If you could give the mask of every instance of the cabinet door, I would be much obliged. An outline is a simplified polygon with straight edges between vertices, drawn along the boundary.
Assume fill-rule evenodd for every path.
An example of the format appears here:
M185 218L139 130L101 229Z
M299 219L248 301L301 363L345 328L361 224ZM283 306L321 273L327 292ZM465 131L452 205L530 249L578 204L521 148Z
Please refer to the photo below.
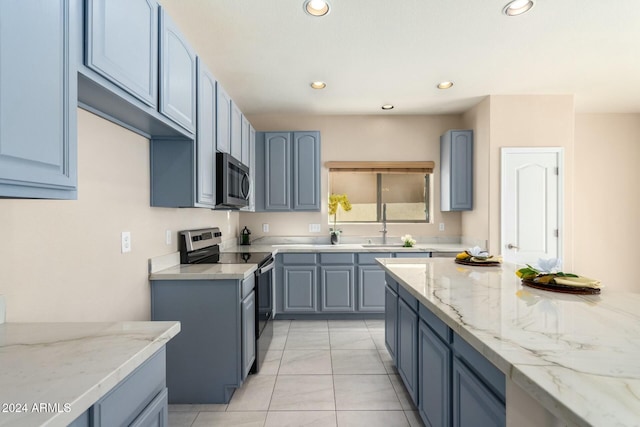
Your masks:
M242 121L243 117L241 111L233 101L231 101L231 136L230 134L231 140L230 154L235 158L240 161L242 160Z
M462 427L472 425L501 427L506 425L506 415L505 406L477 376L458 359L454 357L453 362L453 400L452 404L453 408L453 426L458 427Z
M168 427L168 393L166 388L157 395L154 399L130 425L130 427Z
M269 211L272 210L279 211L291 209L290 186L291 182L290 161L291 133L265 133L264 149L265 157L264 155L265 205L265 210Z
M191 48L178 28L165 11L161 9L161 73L160 112L189 131L195 133L196 109L196 52Z
M283 266L283 273L284 290L283 299L284 297L283 311L288 312L317 312L317 285L316 281L317 273L317 268L314 266Z
M242 376L243 380L246 378L255 360L256 352L256 333L255 329L256 323L256 311L255 292L252 291L242 302Z
M373 265L358 266L359 275L358 279L358 311L363 312L384 312L385 308L385 273L380 267Z
M417 405L423 419L431 426L451 426L451 421L450 413L451 403L450 395L452 352L448 345L443 342L422 320L419 326L419 343L418 392L419 400Z
M319 132L293 132L293 210L320 210L320 136Z
M351 312L355 311L354 294L354 266L320 266L321 280L321 311L326 312Z
M217 136L216 141L217 151L230 154L231 134L231 99L222 86L218 84L217 87L217 100L216 104L217 112L216 110L217 118Z
M473 132L470 130L460 130L458 131L450 131L441 136L441 210L446 211L452 211L473 210Z
M393 360L395 365L397 365L397 336L398 314L398 295L390 287L386 286L385 289L385 345Z
M198 58L198 112L196 142L197 182L197 203L204 206L215 207L215 171L216 163L215 159L216 113L216 80L208 70L204 64Z
M75 199L77 182L77 126L76 122L77 80L75 66L71 67L70 56L76 46L69 33L69 2L65 0L44 1L0 1L0 197L18 197Z
M251 160L250 151L250 124L244 115L242 115L241 150L241 157L240 159L242 163L251 168L250 164Z
M398 325L397 348L397 368L400 375L403 380L407 390L414 403L417 403L417 365L418 349L417 345L418 333L418 316L415 311L400 298L398 299Z
M157 108L158 66L158 3L154 0L88 0L86 4L86 65L148 105Z

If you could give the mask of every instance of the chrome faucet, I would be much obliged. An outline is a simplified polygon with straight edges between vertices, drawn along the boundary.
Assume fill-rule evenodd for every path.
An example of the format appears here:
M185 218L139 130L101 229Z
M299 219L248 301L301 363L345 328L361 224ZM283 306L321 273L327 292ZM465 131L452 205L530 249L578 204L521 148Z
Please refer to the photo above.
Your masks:
M387 241L386 237L387 237L387 228L386 207L386 203L383 204L382 219L383 228L380 232L382 233L382 244L386 246Z

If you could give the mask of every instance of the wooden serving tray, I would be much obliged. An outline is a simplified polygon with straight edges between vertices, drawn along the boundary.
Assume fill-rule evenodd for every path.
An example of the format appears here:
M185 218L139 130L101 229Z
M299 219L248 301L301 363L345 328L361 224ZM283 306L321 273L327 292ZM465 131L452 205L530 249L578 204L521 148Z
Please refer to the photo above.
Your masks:
M576 287L564 285L556 284L545 284L537 283L532 280L528 279L523 279L522 284L530 287L542 290L562 293L575 294L600 294L601 290L599 289L584 287Z
M456 258L455 262L462 265L474 266L491 267L501 266L501 263L497 261L483 262L475 262Z

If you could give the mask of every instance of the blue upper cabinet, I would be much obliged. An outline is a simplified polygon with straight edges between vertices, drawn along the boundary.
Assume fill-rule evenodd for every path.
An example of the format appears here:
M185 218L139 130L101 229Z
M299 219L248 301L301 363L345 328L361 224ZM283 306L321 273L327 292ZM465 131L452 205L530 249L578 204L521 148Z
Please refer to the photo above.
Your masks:
M158 3L154 0L86 0L86 65L90 68L119 86L149 106L157 108L158 92Z
M230 154L236 159L242 161L242 124L243 116L241 111L235 103L231 100L231 141Z
M320 136L319 132L294 132L293 137L293 209L299 211L305 210L316 211L320 209Z
M290 210L291 206L290 188L291 182L290 162L291 134L287 132L284 133L269 133L265 135L264 146L264 162L265 174L264 179L265 191L264 198L265 203L264 210Z
M69 0L43 0L39 1L0 1L0 197L13 197L73 199L77 198L77 178L76 69L71 57L75 44L70 35Z
M314 130L308 132L269 132L259 133L256 143L256 211L320 211L320 132Z
M160 112L190 132L194 132L196 123L196 53L189 45L177 27L165 11L161 9L160 20L160 32L161 36L160 53L161 63L160 74L161 80L160 103Z
M442 135L440 143L441 153L441 211L461 211L473 209L473 130L451 130Z
M217 123L217 151L225 153L231 154L231 99L222 86L218 84L217 91L216 105Z
M198 57L198 110L196 141L196 147L197 169L196 173L197 179L197 203L206 207L215 207L215 173L216 161L215 157L216 151L215 143L216 131L216 89L217 83L215 79Z

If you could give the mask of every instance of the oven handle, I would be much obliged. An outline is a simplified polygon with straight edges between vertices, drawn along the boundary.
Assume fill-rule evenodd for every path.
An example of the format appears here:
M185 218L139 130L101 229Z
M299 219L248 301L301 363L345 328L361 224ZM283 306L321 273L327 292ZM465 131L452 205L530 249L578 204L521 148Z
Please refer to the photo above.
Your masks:
M261 275L274 269L275 265L275 260L276 259L272 258L269 262L258 269L257 269L256 273L257 275Z

